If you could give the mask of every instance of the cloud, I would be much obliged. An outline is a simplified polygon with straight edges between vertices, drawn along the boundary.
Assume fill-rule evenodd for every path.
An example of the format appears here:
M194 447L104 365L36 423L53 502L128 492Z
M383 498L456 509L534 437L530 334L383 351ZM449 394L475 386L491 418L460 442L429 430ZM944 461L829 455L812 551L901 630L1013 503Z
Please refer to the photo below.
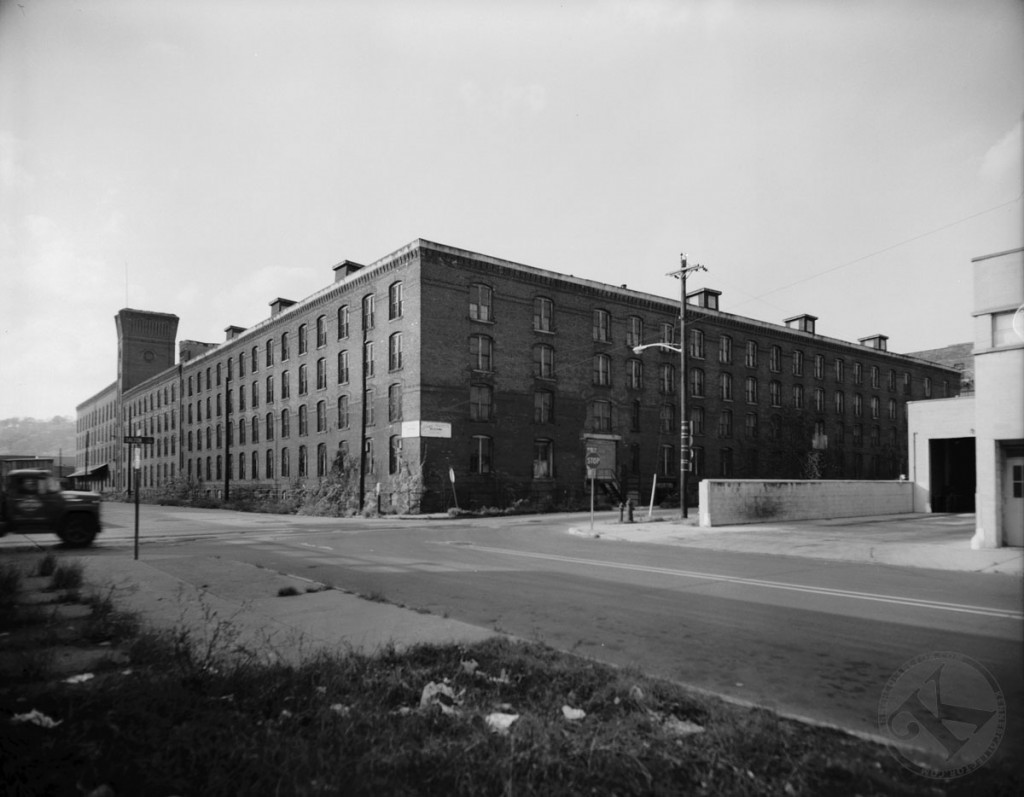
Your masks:
M1022 161L1022 146L1024 146L1024 136L1022 136L1022 122L1019 118L1014 126L1003 135L1001 139L990 147L983 157L980 169L980 176L985 180L991 182L1000 182L1009 178L1018 183L1021 177Z
M7 189L23 189L30 188L34 182L33 177L23 164L25 147L23 142L10 132L5 130L0 130L0 187Z
M478 111L482 111L501 120L507 120L521 115L534 116L543 112L547 103L547 93L544 86L537 84L517 84L506 83L502 86L484 87L475 81L467 80L459 86L459 96L466 107Z

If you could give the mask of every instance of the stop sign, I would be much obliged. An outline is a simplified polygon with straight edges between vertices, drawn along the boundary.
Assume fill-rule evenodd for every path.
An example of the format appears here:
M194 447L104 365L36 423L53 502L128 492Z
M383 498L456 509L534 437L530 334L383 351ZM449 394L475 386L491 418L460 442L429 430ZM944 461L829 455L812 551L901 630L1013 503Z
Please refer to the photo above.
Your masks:
M601 460L599 455L595 453L589 453L586 457L585 462L586 466L591 469L596 469L600 464Z

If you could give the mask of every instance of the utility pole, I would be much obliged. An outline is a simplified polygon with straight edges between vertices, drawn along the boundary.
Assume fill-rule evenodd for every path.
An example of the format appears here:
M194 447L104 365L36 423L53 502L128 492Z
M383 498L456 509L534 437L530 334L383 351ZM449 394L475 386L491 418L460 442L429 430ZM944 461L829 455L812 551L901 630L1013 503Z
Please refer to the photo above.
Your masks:
M679 347L681 371L680 380L680 490L681 518L685 520L688 516L686 489L687 485L687 472L692 469L691 448L691 427L687 414L687 364L686 315L687 299L686 282L688 274L695 271L707 271L706 267L700 264L687 266L687 254L680 254L680 270L668 274L679 279L681 287L680 304L680 336Z

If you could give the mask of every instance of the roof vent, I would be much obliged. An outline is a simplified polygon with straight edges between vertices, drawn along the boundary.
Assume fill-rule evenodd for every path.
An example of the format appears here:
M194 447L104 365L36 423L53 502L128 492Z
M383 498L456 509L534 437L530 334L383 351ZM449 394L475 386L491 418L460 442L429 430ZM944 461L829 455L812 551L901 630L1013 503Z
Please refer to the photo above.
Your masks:
M686 294L687 304L694 305L706 309L715 310L719 310L719 298L722 292L708 288L703 288Z
M226 340L230 341L238 337L241 333L245 331L245 328L237 326L232 325L225 328Z
M815 323L819 317L808 314L802 314L785 319L784 322L788 328L795 329L815 335Z
M876 334L868 337L860 338L859 341L862 345L882 351L887 351L887 346L888 336L880 334Z
M271 312L271 318L277 315L282 311L297 303L293 300L278 297L270 302Z
M338 282L365 267L364 266L349 260L345 260L333 267L335 274L335 282Z

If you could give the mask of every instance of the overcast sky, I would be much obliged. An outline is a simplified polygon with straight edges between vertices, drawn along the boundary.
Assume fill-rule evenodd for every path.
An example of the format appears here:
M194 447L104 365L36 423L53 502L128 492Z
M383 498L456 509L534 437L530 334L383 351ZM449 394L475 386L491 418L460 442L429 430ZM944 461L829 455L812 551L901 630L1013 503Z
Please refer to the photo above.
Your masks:
M249 326L269 316L268 302L278 296L300 300L332 282L332 265L346 258L367 264L418 238L675 298L679 253L710 269L689 282L722 290L721 309L774 322L805 311L819 316L818 333L849 340L884 332L894 352L921 350L971 340L971 257L1022 246L1022 99L1024 95L1024 5L1018 0L780 0L776 2L532 2L249 0L3 0L0 17L0 417L74 415L75 406L116 379L115 314L124 306L178 314L180 338L221 342L227 325Z

